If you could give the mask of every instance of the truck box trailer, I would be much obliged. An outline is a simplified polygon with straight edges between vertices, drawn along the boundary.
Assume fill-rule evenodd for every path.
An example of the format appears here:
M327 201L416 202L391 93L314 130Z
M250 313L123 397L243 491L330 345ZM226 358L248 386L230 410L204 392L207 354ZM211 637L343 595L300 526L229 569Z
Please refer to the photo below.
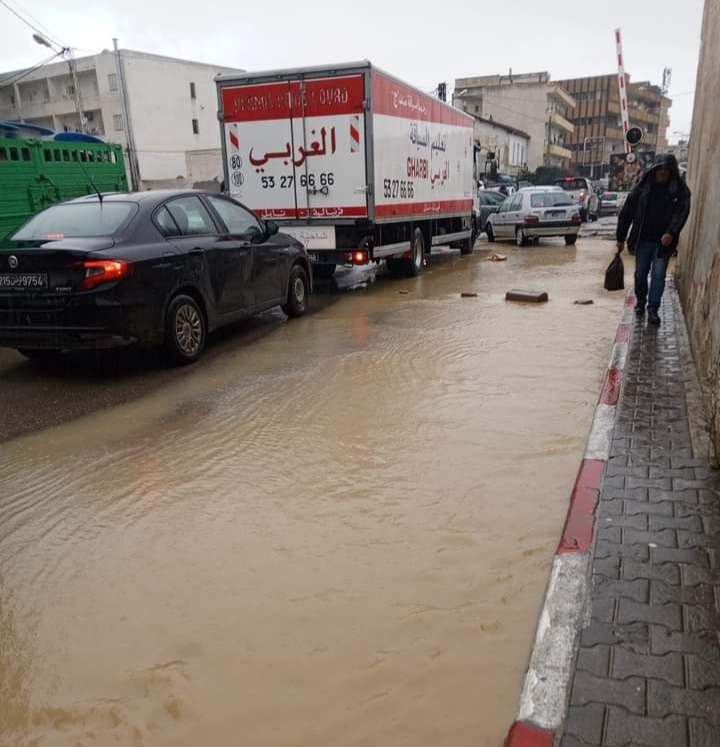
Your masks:
M475 186L472 117L364 62L339 65L241 74L223 74L216 77L226 191L267 220L279 222L281 230L303 241L319 270L329 274L338 263L360 264L386 259L392 273L413 276L421 272L425 257L434 245L451 244L470 254L476 235L473 216Z

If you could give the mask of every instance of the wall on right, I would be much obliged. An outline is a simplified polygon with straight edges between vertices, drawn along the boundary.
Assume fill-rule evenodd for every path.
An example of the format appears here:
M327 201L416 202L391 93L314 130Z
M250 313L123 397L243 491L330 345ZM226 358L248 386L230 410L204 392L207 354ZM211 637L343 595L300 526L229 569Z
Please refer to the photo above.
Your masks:
M697 80L688 169L688 183L693 195L692 212L679 251L679 284L696 362L704 385L716 451L720 456L720 139L720 0L706 0L703 23L702 40Z

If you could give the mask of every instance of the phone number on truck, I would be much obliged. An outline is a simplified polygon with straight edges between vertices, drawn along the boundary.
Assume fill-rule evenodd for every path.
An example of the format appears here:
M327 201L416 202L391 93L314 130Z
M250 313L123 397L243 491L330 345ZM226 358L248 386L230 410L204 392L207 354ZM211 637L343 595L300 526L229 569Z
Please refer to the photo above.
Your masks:
M300 187L308 187L312 188L321 187L329 187L335 185L335 176L333 172L314 174L312 173L300 175L297 180ZM293 175L276 177L274 176L261 176L261 185L263 189L288 189L292 188L295 178Z
M383 197L387 199L390 198L412 199L414 196L414 182L409 180L387 179L383 179Z

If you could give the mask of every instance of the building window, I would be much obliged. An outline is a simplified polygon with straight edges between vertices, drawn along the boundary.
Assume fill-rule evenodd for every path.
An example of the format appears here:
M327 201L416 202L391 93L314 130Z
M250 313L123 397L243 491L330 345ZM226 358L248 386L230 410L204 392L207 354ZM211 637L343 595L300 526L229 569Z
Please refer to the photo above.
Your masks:
M108 74L108 85L109 91L113 92L118 90L117 80L117 76L114 72L113 74Z
M199 123L197 119L192 119L192 128L193 134L199 134Z
M190 82L190 98L192 99L196 99L196 86L194 82Z
M124 129L123 118L121 114L113 114L113 124L114 130L118 131L122 131Z

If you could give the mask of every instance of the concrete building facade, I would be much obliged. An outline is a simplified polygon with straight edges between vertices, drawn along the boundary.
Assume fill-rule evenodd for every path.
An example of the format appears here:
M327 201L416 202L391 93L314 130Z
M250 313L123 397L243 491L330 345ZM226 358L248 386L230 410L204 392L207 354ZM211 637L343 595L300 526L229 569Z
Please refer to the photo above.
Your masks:
M188 186L193 183L193 171L201 172L203 181L211 173L221 179L222 169L216 93L214 75L236 69L120 49L118 55L109 51L76 60L78 92L66 61L49 64L25 76L21 72L0 74L0 119L19 120L61 131L80 131L81 124L77 106L79 101L86 132L123 146L127 154L128 130L123 110L118 64L122 65L127 91L128 115L133 133L141 187Z
M572 152L572 168L579 173L598 178L605 175L609 168L611 153L624 153L624 136L621 115L618 78L616 74L604 75L558 81L560 85L576 100L577 104L571 118L575 128L567 146ZM632 83L626 75L630 121L631 126L641 127L646 134L641 149L656 152L665 151L668 147L667 134L669 123L669 110L672 103L659 87L648 82Z
M498 171L517 177L526 167L531 136L527 133L496 121L475 116L474 135L475 145L479 147L479 172L481 176L486 170L485 164L493 162L497 165Z
M716 452L720 457L720 214L717 209L720 199L720 119L717 115L717 103L720 99L720 0L706 0L705 6L688 167L688 184L693 194L692 211L679 248L679 287L685 310L694 355L704 387Z
M574 99L558 85L551 82L549 72L540 72L517 75L494 75L456 79L453 100L455 106L475 116L501 122L520 131L528 133L530 137L527 162L527 169L533 171L542 166L565 166L573 154L565 147L574 130L570 115L576 105Z

